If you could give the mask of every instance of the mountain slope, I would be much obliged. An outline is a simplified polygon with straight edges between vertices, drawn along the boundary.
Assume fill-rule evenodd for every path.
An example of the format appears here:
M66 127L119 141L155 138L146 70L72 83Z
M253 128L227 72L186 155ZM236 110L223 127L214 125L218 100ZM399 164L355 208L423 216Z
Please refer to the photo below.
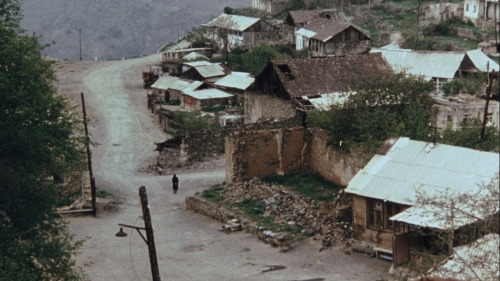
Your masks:
M81 30L81 36L82 56L84 60L103 59L116 59L150 54L156 52L158 48L166 42L175 41L179 35L184 35L194 26L207 22L222 12L224 7L229 6L235 8L250 6L251 2L247 0L105 0L49 0L45 1L33 0L21 0L21 5L24 17L21 23L22 27L27 30L28 34L35 32L43 43L56 43L46 49L45 53L51 57L75 60L80 57L80 41L79 30Z

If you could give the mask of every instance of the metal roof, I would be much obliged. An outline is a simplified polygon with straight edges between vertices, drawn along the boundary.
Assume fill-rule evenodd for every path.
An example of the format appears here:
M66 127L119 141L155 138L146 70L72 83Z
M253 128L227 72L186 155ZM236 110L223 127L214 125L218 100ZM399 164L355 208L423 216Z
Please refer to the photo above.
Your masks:
M477 280L486 281L498 281L500 276L499 273L500 264L499 259L499 255L500 239L498 234L494 233L490 233L468 245L453 248L454 254L448 261L434 269L429 275L433 277L453 278L461 280L468 280L473 281Z
M184 94L192 97L199 100L209 99L213 99L228 98L233 96L234 95L225 92L218 89L212 88L206 88L208 89L196 90L188 90L184 91Z
M202 26L209 26L216 27L243 32L244 31L255 24L261 20L260 18L249 17L237 15L230 15L223 13L209 22Z
M476 50L471 50L466 52L467 56L469 57L476 68L482 72L486 72L494 70L497 72L500 70L499 64L494 60L490 58L480 50L478 49L474 49ZM489 63L489 69L487 66Z
M217 63L212 63L214 64L209 64L193 66L202 77L207 78L221 76L225 75L224 69L221 65Z
M242 90L246 90L250 85L254 83L255 79L255 78L250 75L249 73L243 72L233 72L218 80L215 84L216 86L220 86L230 88L234 88Z
M499 154L474 150L467 148L409 140L409 138L401 137L396 141L385 155L375 155L365 167L349 182L346 192L366 197L383 200L406 205L414 205L416 201L417 190L429 196L440 194L444 192L457 193L470 192L476 190L479 184L489 184L499 170Z
M204 61L204 60L202 61L196 61L190 62L186 62L183 64L191 67L207 65L211 65L214 64L208 61Z
M409 75L423 77L427 80L434 78L432 77L453 79L462 62L465 55L464 53L454 52L417 51L406 50L402 49L373 49L372 53L380 52L389 65L390 65L394 72L404 72Z
M297 34L303 36L307 38L310 38L314 36L315 34L316 36L316 32L303 28L301 28L295 32Z
M330 110L332 105L334 105L343 104L353 92L334 92L336 93L320 94L319 96L315 97L302 96L302 99L307 100L313 105L315 109L322 111L325 111Z
M209 58L197 52L194 52L194 51L182 57L183 59L188 60L193 60L201 58L202 59L207 59Z
M164 75L165 76L160 76L159 79L150 87L156 89L165 90L172 89L182 91L189 88L196 88L203 84L203 82L201 81L196 81L172 76Z

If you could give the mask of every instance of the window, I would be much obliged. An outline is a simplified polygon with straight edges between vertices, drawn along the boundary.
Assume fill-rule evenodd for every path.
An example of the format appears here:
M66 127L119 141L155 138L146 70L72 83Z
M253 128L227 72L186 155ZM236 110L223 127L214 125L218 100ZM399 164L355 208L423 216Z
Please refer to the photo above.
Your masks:
M464 123L471 120L471 115L469 114L464 114L463 117L462 122L464 122Z
M367 201L367 223L369 227L379 228L383 228L383 205L384 205L382 201L368 200Z
M473 12L476 12L476 5L473 5Z
M372 228L376 228L388 230L392 230L394 227L394 222L388 219L404 210L402 205L389 202L384 202L380 200L367 199L366 201L367 207L367 226ZM402 231L398 228L396 228L397 233L398 232Z
M465 10L468 11L469 11L469 4L466 4L466 6Z

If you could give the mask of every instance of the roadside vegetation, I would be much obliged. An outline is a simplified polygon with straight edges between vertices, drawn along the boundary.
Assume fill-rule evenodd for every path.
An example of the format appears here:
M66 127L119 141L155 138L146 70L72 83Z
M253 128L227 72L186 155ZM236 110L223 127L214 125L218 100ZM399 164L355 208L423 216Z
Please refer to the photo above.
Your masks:
M70 280L83 280L75 268L74 256L81 242L74 242L67 229L67 225L55 211L62 201L60 180L65 178L84 167L81 149L85 140L74 135L78 118L70 113L70 109L66 100L57 95L53 86L55 76L51 63L45 60L41 53L44 48L38 41L37 37L25 35L19 25L22 16L18 0L0 1L0 170L0 253L0 280Z

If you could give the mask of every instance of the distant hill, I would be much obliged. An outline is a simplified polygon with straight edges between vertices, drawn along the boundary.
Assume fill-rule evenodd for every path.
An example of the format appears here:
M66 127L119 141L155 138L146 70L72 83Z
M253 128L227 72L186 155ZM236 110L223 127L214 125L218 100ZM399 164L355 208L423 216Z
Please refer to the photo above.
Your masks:
M53 0L49 1L31 0L20 0L24 17L21 23L22 27L30 34L34 32L39 36L42 43L56 43L46 49L45 53L52 57L63 59L77 60L80 56L79 30L81 30L82 45L82 56L84 60L103 59L117 59L151 54L156 52L165 43L175 41L178 37L187 33L192 27L205 23L223 12L224 7L238 8L251 6L251 0L101 0Z

